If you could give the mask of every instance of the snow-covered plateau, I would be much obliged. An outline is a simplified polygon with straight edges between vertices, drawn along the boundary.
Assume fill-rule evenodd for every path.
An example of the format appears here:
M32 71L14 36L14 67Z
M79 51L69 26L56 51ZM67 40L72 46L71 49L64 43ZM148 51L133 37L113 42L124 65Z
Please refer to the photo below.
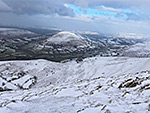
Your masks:
M64 63L57 63L44 60L17 61L1 61L0 64L0 113L146 113L150 112L150 58L138 58L116 57L103 57L95 56L97 57L87 58L80 62L72 61Z

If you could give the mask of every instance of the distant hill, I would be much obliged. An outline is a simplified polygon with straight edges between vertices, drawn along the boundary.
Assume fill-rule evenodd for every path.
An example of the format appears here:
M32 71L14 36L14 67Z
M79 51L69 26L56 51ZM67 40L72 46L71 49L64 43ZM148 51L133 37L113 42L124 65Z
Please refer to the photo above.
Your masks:
M18 60L39 59L45 59L53 61L62 61L67 59L71 60L72 59L78 58L82 59L84 58L98 55L103 56L120 56L120 53L132 45L143 42L143 40L139 39L134 39L118 38L110 37L91 32L75 32L65 31L54 29L50 29L45 31L46 33L42 32L44 33L33 32L36 28L33 30L27 28L20 29L22 28L0 28L0 60ZM41 31L43 30L45 29L41 29ZM40 31L40 29L37 30Z

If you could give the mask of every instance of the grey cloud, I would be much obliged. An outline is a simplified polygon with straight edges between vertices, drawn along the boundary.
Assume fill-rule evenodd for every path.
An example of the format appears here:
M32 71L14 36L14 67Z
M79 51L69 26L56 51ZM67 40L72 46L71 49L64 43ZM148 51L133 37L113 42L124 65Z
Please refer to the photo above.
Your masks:
M12 10L4 3L4 2L0 0L0 12L7 12Z
M68 19L60 17L59 18L53 17L51 17L50 21L51 25L57 27L58 25L60 29L61 28L67 30L80 30L87 31L85 30L93 31L97 31L103 33L117 33L121 32L126 33L132 33L141 34L150 35L149 28L150 30L150 23L148 22L137 21L127 20L129 21L114 19L115 20L109 19L100 19L97 17L91 19L94 21L87 21L89 22L84 21Z
M7 11L10 11L17 14L31 14L29 15L36 14L57 14L63 16L74 16L74 12L72 11L73 10L64 6L65 3L70 3L81 7L96 8L102 6L114 8L126 8L135 9L135 8L139 9L143 11L149 12L150 10L150 6L149 8L150 1L148 0L135 0L137 1L129 0L0 0L0 11L3 11L7 9Z
M81 16L82 20L78 19L75 19L79 16L74 17L76 18L64 17L65 16L74 16L74 14L73 10L63 5L66 4L73 4L81 7L96 8L101 7L99 6L104 6L103 9L118 12L117 16L120 17L124 16L124 13L119 13L120 11L116 10L116 8L133 9L138 9L144 12L150 12L150 6L149 8L150 1L148 0L95 0L0 0L0 24L16 25L31 26L54 26L60 28L62 28L68 30L91 30L110 33L113 32L113 33L118 32L132 32L144 34L148 34L150 35L149 31L150 27L150 20L149 22L150 17L149 17L148 13L146 13L146 15L141 13L140 15L130 12L132 13L125 12L125 13L128 17L127 21L119 19L114 22L112 18L103 19L98 19L96 18L101 18L103 17L98 17L96 16L90 17L92 21L86 21ZM60 16L55 16L53 15L57 14ZM142 20L147 20L145 21Z
M3 4L4 3L10 8L12 13L19 14L27 14L31 15L38 14L57 14L63 16L74 16L74 14L72 10L72 9L65 7L63 2L59 2L58 0L3 0Z

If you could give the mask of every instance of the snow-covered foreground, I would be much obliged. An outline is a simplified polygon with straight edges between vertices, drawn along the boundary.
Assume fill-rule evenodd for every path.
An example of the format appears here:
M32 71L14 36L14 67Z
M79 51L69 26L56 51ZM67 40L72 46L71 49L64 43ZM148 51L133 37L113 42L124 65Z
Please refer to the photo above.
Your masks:
M0 85L1 89L5 89L4 86L5 86L13 91L0 91L0 113L78 113L76 112L83 113L146 113L150 112L150 58L114 58L110 57L105 58L101 57L94 57L92 58L88 58L81 62L77 63L73 61L65 63L58 63L50 62L45 60L23 61L16 61L0 62ZM21 75L20 77L20 72L25 74Z

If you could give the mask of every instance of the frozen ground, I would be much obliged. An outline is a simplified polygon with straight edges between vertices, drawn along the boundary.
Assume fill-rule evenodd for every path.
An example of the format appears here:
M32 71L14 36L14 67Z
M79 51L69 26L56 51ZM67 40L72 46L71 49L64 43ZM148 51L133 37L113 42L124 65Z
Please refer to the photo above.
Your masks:
M108 58L100 57L94 57L92 58L88 58L81 62L77 63L73 61L65 63L57 63L51 62L44 60L20 61L14 61L0 62L0 85L1 89L4 89L4 85L9 86L9 84L17 84L13 87L9 87L10 91L0 91L0 113L146 113L150 112L150 58L120 58L106 57ZM20 73L25 73L21 76L20 78Z

